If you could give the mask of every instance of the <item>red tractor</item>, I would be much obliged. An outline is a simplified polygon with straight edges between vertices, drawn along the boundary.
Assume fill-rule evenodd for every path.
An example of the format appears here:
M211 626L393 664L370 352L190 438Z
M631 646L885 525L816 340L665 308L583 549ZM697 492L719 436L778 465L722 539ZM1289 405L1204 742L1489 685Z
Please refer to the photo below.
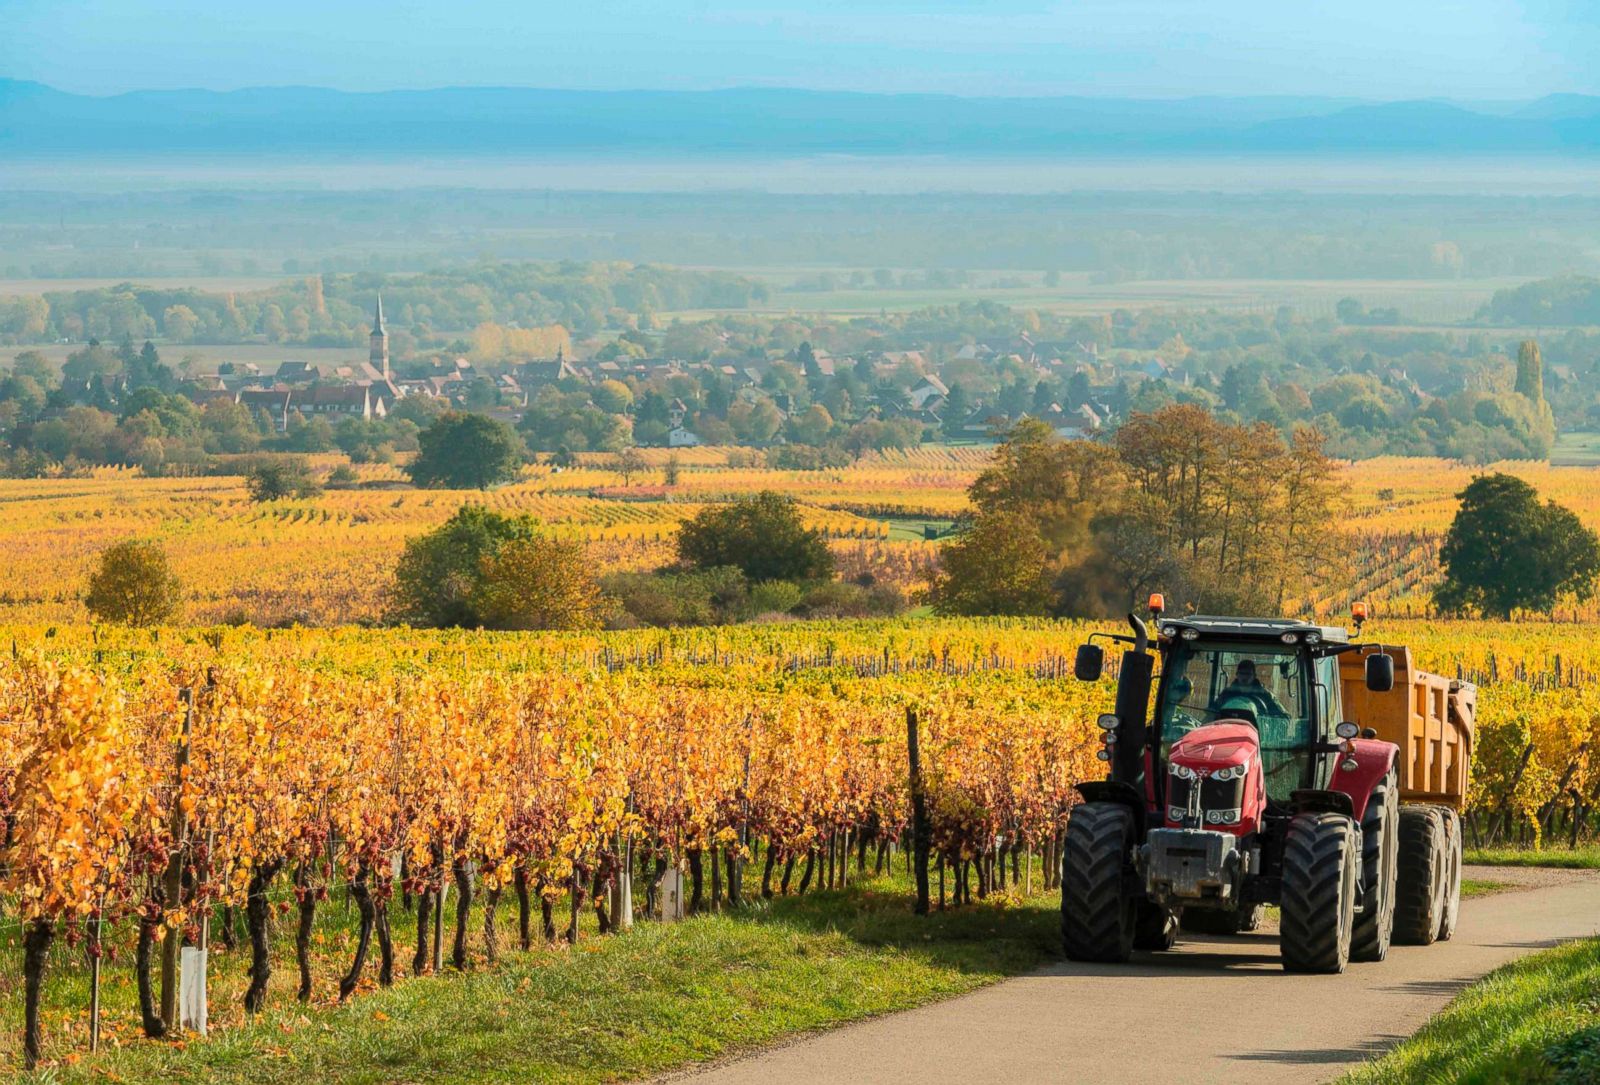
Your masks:
M1392 941L1423 944L1452 936L1460 906L1461 810L1470 762L1476 689L1413 669L1408 649L1353 642L1345 629L1289 620L1212 617L1163 618L1160 595L1150 604L1155 628L1131 614L1132 636L1109 635L1123 645L1114 712L1099 717L1108 778L1083 784L1066 833L1062 878L1062 930L1066 954L1077 961L1124 962L1133 950L1170 950L1179 932L1236 933L1257 929L1265 905L1279 905L1281 960L1287 971L1341 973L1350 961L1382 961ZM1101 678L1105 651L1092 639L1078 649L1074 674L1089 682ZM1354 614L1358 634L1366 609L1358 603Z

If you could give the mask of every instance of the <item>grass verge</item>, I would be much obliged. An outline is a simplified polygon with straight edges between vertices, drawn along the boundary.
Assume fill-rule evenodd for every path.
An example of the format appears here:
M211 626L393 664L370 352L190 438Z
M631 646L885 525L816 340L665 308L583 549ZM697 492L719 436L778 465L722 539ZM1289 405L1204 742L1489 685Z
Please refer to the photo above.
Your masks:
M1500 968L1468 988L1418 1033L1378 1060L1343 1077L1337 1085L1500 1085L1511 1081L1528 1085L1575 1085L1600 1081L1600 939L1589 939L1544 951Z
M296 1083L603 1081L646 1075L862 1017L908 1008L1029 970L1057 955L1056 916L1049 899L1002 899L922 918L912 915L910 885L900 876L868 880L849 890L778 899L729 915L702 916L679 924L644 923L623 937L585 936L575 948L536 946L530 953L503 949L499 965L400 981L390 990L366 990L341 1007L333 1002L333 978L349 947L335 907L328 910L327 959L318 969L316 996L306 1005L295 1002L293 956L279 944L267 1012L243 1022L236 996L248 958L243 949L216 956L211 967L213 1019L229 1026L180 1044L137 1039L130 982L110 987L104 1019L117 1025L100 1055L90 1056L81 1038L83 991L70 961L56 961L45 1023L55 1061L35 1080L72 1081ZM397 956L409 962L405 917L396 912ZM502 910L502 945L509 942Z
M1587 846L1574 849L1558 847L1536 850L1516 847L1468 849L1463 858L1466 864L1579 869L1600 869L1600 846Z

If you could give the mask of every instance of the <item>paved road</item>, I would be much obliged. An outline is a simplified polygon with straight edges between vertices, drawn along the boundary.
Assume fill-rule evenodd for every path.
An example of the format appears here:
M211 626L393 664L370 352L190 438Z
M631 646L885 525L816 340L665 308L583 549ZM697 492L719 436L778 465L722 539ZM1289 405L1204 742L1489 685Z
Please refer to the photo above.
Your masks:
M958 998L828 1032L685 1076L700 1085L772 1085L777 1082L836 1082L920 1085L933 1081L1168 1083L1175 1085L1325 1082L1405 1038L1445 1005L1462 986L1515 957L1565 940L1600 933L1600 876L1542 872L1535 878L1469 867L1468 878L1531 882L1531 887L1464 901L1460 928L1452 941L1429 947L1395 947L1383 964L1354 965L1342 976L1292 976L1280 970L1275 936L1254 935L1184 941L1170 954L1138 954L1128 966L1061 964Z

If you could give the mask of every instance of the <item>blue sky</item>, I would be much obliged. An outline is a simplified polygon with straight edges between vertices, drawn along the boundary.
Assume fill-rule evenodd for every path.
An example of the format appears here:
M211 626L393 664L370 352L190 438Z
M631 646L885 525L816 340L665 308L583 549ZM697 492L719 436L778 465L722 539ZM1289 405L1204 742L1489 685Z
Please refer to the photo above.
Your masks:
M1365 0L1306 4L1285 0L983 0L818 0L563 2L528 0L0 0L0 73L91 94L140 88L314 85L359 90L477 84L610 89L649 88L700 89L751 85L890 92L930 91L977 95L1079 94L1148 97L1201 95L1309 94L1380 98L1523 99L1553 92L1600 93L1600 0L1536 0L1532 2Z

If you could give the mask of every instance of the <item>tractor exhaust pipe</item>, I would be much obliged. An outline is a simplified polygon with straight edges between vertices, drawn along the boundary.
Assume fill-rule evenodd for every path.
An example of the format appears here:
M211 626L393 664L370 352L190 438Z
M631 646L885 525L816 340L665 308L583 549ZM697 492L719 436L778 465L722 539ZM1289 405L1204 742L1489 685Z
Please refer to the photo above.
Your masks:
M1109 779L1136 785L1143 769L1147 730L1146 720L1152 683L1154 657L1148 652L1149 632L1145 622L1131 612L1127 617L1135 635L1135 645L1122 655L1115 706L1117 740L1111 752Z

